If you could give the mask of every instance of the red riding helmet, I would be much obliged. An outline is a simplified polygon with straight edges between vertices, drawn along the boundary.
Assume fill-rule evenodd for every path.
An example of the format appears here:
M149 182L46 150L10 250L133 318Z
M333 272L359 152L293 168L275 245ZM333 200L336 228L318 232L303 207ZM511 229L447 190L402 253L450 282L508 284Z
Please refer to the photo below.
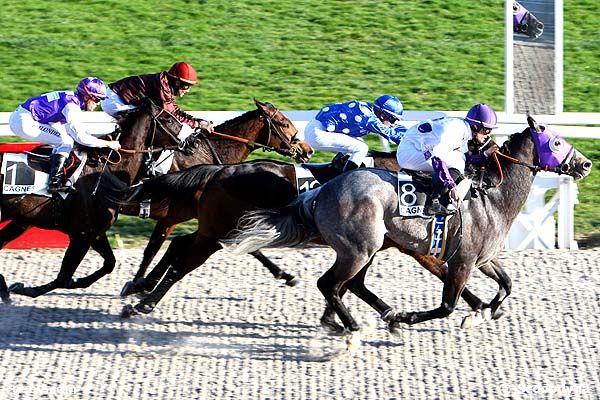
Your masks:
M198 82L197 72L195 70L189 63L183 62L178 62L172 65L170 69L166 72L171 76L185 83L192 85L196 85Z

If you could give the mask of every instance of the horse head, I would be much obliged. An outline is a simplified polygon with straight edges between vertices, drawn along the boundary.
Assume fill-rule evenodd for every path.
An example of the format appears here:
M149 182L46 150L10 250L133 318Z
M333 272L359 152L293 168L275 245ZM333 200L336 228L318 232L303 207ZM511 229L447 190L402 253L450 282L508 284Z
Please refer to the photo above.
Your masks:
M566 174L571 176L577 180L586 176L591 172L592 162L563 138L547 126L539 125L529 114L527 118L530 133L533 139L536 148L538 159L538 165L540 169L555 172L559 174Z
M264 103L256 99L255 100L256 107L261 111L266 123L268 135L266 144L274 148L279 153L283 155L290 156L297 162L307 162L312 155L313 151L311 146L297 137L298 131L291 121L283 113L270 103Z
M539 19L519 3L517 1L513 1L513 32L523 34L535 38L539 37L543 33L544 25Z

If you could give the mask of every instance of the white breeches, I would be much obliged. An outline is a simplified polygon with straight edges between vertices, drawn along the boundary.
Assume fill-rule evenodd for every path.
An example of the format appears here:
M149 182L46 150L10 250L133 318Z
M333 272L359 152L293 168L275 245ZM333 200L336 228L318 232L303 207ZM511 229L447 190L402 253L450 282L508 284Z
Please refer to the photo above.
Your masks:
M63 125L58 123L53 125L43 124L35 120L29 111L20 106L10 115L9 122L9 127L14 134L22 138L48 144L54 147L53 152L68 156L74 145L74 140L66 131Z
M397 160L400 168L419 171L433 172L431 157L426 159L424 153L416 149L412 143L405 141L401 141L397 149ZM440 157L446 164L450 168L454 168L464 173L465 163L464 156L460 151L454 150L445 153L443 157Z
M352 137L344 134L326 131L322 123L313 118L307 125L304 132L304 141L310 145L316 150L336 152L340 152L351 155L349 160L360 166L364 161L369 149L368 144L359 138Z
M138 107L131 105L125 104L124 100L115 92L111 89L107 87L107 98L101 101L102 110L114 118L119 112L135 109Z

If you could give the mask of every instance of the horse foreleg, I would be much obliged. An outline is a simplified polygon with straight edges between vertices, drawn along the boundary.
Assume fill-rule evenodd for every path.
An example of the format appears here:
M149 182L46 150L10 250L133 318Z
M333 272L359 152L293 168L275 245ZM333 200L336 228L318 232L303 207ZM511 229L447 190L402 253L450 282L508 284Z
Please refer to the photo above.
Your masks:
M9 303L10 301L10 296L6 282L4 276L0 274L0 299L4 302Z
M154 284L148 289L145 288L149 281L144 277L146 273L147 269L167 238L172 232L176 225L166 226L159 221L156 225L152 233L149 241L144 250L143 257L137 272L132 280L125 283L120 293L121 298L132 294L141 293L147 290L152 290L158 281L164 274L168 265L163 266L160 262L151 273L150 280L154 280Z
M114 254L107 238L106 234L102 234L92 241L91 246L104 260L103 266L98 270L88 276L74 280L70 287L71 288L86 288L90 286L102 277L112 272L114 269L116 262Z
M299 281L296 277L281 269L269 259L260 251L257 251L250 253L253 256L263 264L270 272L276 279L280 279L285 280L287 286L294 286L298 285Z
M500 318L504 313L499 309L503 301L510 295L512 287L512 282L510 278L503 269L498 259L495 258L489 263L479 268L485 275L493 279L499 285L499 289L494 299L490 302L489 307L491 310L491 318L496 319Z
M414 252L407 252L401 249L401 251L410 255L423 267L443 282L445 281L447 273L447 267L444 262L430 255L424 255ZM484 302L471 292L469 289L465 287L461 295L461 296L473 310L478 310L484 307Z
M444 285L442 299L442 304L437 308L432 310L417 312L398 313L394 319L390 322L389 326L390 330L395 329L401 322L410 325L433 319L447 317L454 311L461 294L471 274L471 268L463 263L458 265L453 265L448 271Z
M9 291L16 294L23 295L34 298L49 292L57 288L71 288L73 275L75 271L80 264L90 247L90 242L84 238L74 237L70 237L70 242L63 259L59 273L56 279L44 285L33 287L25 287L23 283L18 282L13 284L9 287Z

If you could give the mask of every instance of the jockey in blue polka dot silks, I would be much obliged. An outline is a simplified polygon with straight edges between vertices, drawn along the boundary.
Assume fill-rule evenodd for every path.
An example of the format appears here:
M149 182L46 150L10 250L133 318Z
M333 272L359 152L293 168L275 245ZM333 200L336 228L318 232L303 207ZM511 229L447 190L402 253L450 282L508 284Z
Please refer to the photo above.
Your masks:
M11 115L9 119L9 125L12 132L19 137L53 145L48 193L53 193L61 191L67 192L73 190L68 182L64 182L64 168L66 160L73 147L75 142L85 146L94 147L107 147L113 150L117 150L121 147L118 141L109 141L98 138L89 133L82 122L82 111L92 111L96 108L100 101L106 98L106 87L103 81L96 77L88 77L81 80L78 85L76 91L54 91L30 98L20 105Z
M344 168L344 171L358 168L363 162L368 152L368 145L360 138L370 133L375 133L397 144L401 141L407 128L398 122L402 121L403 105L397 97L385 94L377 98L373 104L356 100L328 105L322 108L313 120L308 123L304 132L304 140L316 150L339 152L351 155Z

